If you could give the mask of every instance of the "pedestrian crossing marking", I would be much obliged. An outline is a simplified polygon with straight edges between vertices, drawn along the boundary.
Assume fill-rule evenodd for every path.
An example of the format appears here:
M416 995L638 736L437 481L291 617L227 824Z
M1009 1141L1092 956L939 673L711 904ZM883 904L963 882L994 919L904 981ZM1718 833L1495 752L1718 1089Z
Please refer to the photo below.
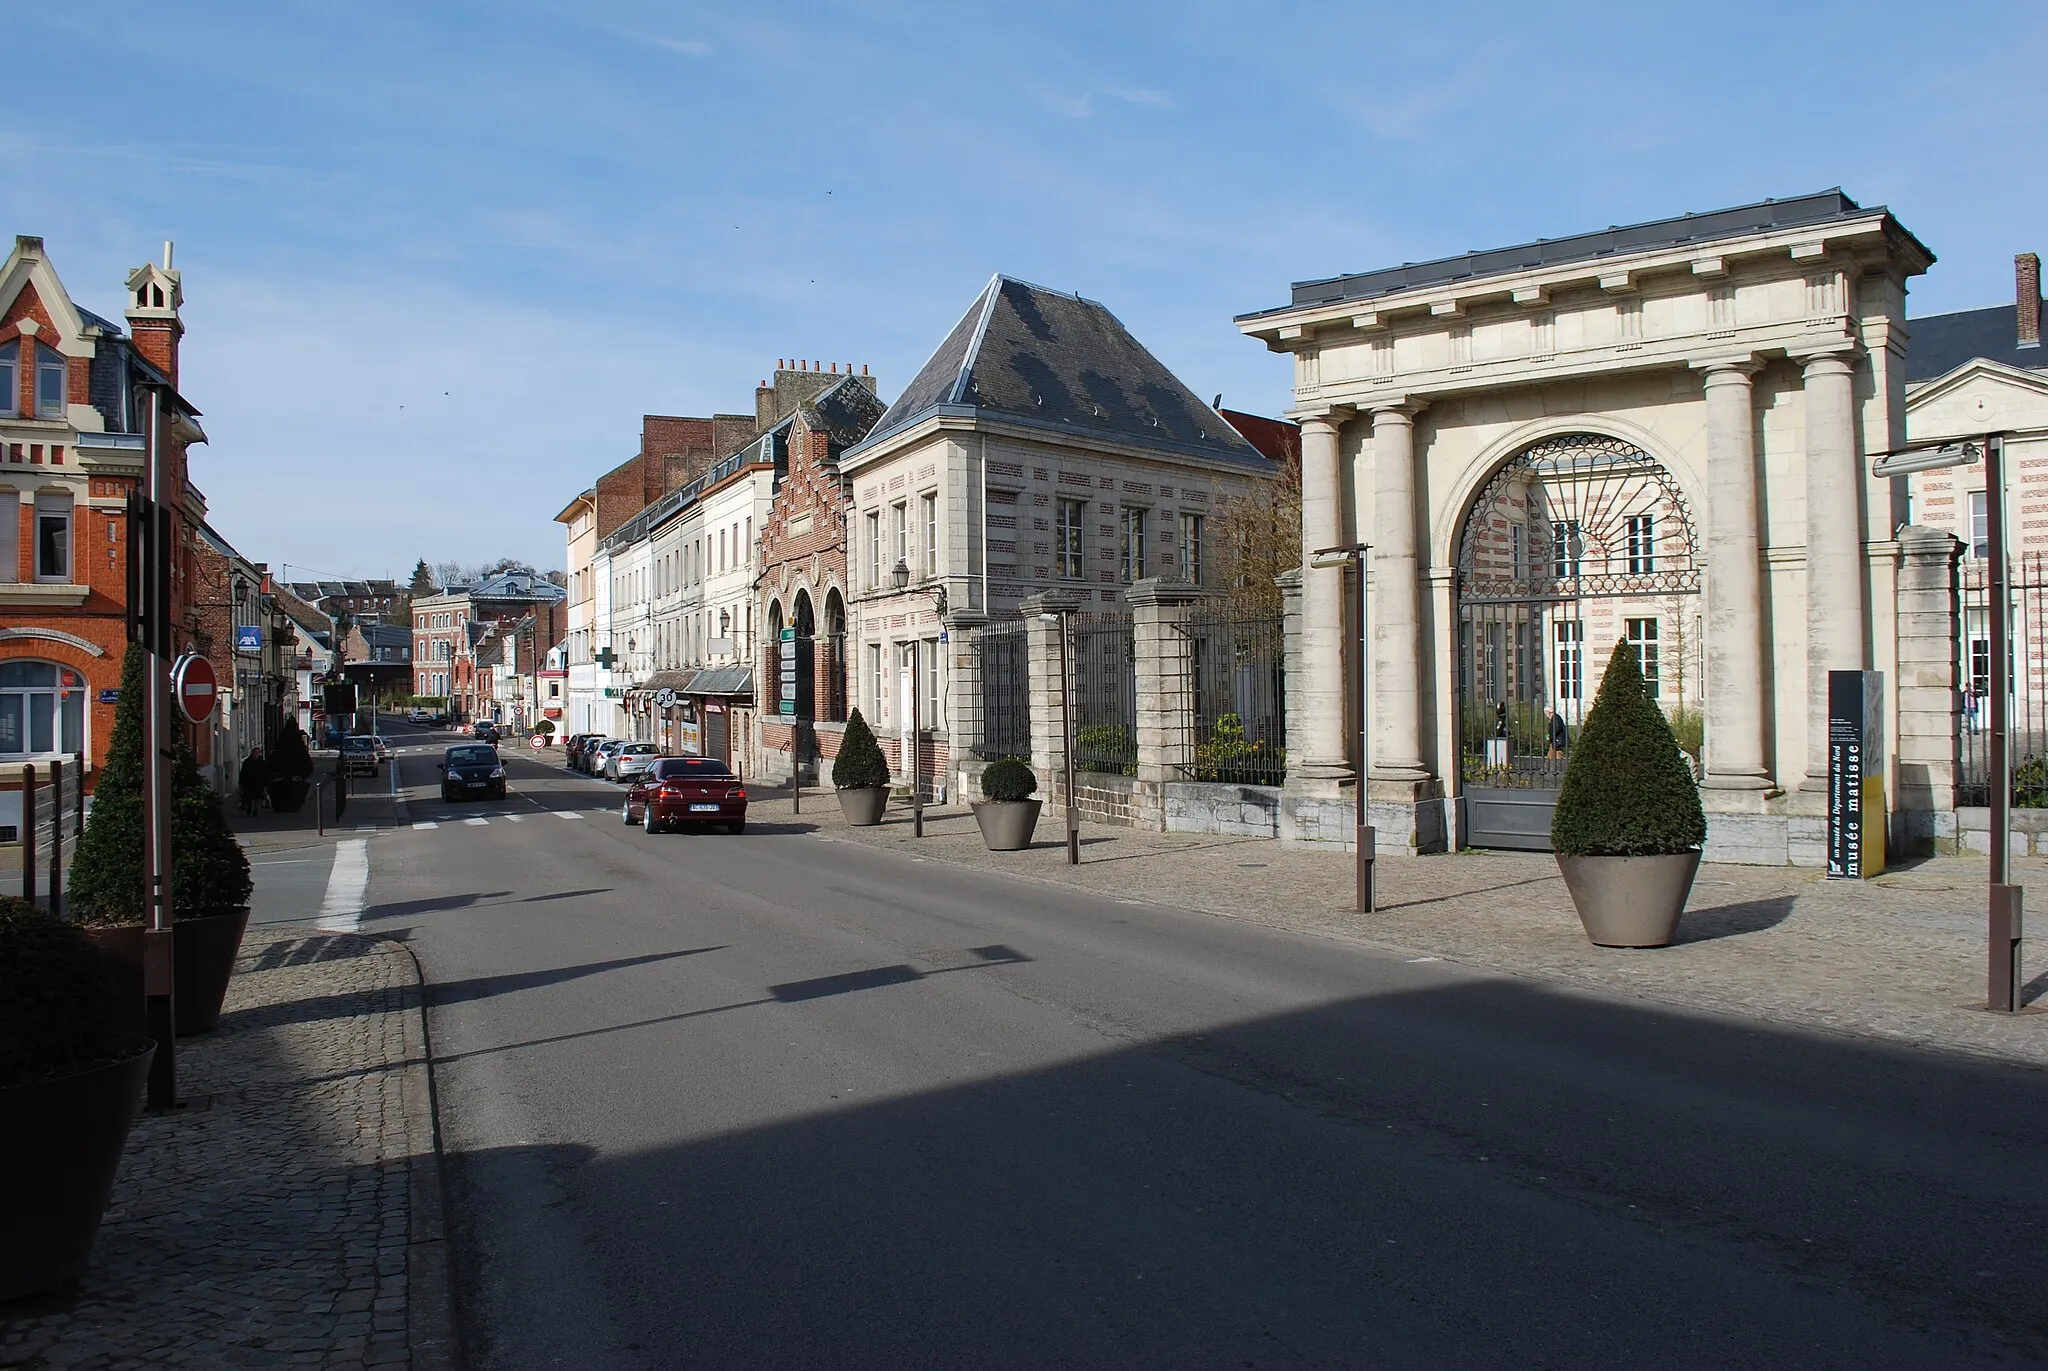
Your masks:
M514 814L504 816L510 821L515 823L522 822L525 816Z
M572 820L580 820L584 817L582 814L568 811L552 811L562 818Z
M411 826L416 830L429 830L438 828L438 823L434 821L416 821Z
M476 826L482 826L488 824L488 819L484 817L469 817L464 820L465 824Z

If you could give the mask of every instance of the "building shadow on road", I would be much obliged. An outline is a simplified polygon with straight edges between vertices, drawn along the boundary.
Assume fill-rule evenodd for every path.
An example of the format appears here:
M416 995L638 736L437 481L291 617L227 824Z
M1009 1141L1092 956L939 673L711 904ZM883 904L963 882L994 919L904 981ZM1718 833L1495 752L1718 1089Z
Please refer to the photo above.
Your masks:
M692 1364L767 1366L1464 1366L2007 1365L2048 1353L2048 1309L2012 1292L2048 1287L2048 1247L1983 1238L2048 1226L2048 1183L2032 1160L2048 1121L2048 1074L1490 980L1402 989L1117 1045L1080 1059L1006 1070L927 1035L915 1055L950 1084L863 1104L850 1084L816 1090L772 1067L782 1046L915 1019L930 983L893 966L790 985L637 1026L679 1106L665 1123L688 1141L621 1147L596 1117L560 1145L483 1148L448 1155L464 1324L477 1365L565 1336L532 1297L555 1291L631 1339L687 1339ZM735 1010L759 1020L716 1029Z

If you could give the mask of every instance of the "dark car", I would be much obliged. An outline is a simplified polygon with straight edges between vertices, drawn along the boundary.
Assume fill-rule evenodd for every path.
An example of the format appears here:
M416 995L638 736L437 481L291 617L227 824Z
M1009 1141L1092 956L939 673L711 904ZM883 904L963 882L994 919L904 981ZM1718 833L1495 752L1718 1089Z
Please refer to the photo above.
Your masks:
M601 739L602 735L590 733L579 733L570 735L565 744L565 762L573 769L579 768L582 755L587 746L594 741Z
M723 761L701 758L662 758L631 784L622 810L625 824L642 823L649 836L673 826L722 825L735 835L745 830L747 797L742 782Z
M448 747L438 768L443 774L441 786L442 800L451 802L468 797L503 799L507 793L506 773L496 748L486 744L474 743Z
M433 727L447 727L451 721L450 717L446 712L432 714L428 721L429 725Z

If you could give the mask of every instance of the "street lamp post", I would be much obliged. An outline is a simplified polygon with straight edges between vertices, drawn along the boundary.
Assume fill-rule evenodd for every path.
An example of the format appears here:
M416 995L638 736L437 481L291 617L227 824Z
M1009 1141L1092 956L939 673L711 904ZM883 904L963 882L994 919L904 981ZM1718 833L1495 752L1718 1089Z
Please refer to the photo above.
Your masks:
M1362 914L1376 912L1376 826L1370 823L1368 799L1370 740L1370 643L1367 586L1366 577L1370 544L1361 543L1318 550L1310 556L1311 569L1354 569L1359 603L1358 675L1359 703L1358 763L1355 800L1355 909Z
M1972 464L1981 458L1985 465L1987 530L1986 580L1991 633L1989 771L1989 823L1987 1003L1992 1011L2015 1012L2021 1008L2023 931L2022 888L2011 882L2009 840L2011 785L2008 693L2011 687L2012 659L2004 480L2004 434L1992 433L1972 442L1950 442L1912 447L1878 456L1872 464L1872 476L1882 478Z

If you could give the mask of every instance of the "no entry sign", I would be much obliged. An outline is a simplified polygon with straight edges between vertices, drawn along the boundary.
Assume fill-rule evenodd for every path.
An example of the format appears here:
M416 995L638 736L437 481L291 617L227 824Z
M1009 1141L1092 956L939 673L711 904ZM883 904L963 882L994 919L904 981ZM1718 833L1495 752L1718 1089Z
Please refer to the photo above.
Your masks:
M174 664L172 674L173 690L176 706L184 717L195 723L203 722L211 716L217 705L217 682L215 670L207 658L189 653Z

